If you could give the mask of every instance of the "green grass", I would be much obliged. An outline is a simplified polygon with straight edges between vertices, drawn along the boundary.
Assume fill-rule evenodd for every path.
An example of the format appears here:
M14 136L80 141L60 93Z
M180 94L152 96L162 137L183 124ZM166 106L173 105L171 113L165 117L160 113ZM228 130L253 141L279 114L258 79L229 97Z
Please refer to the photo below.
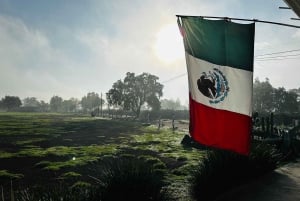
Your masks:
M197 170L201 173L199 183L200 188L209 194L217 194L214 190L215 183L223 184L218 180L223 174L224 181L231 180L230 173L239 171L233 168L240 167L231 162L224 166L226 160L216 155L208 155L208 151L202 151L198 149L181 145L181 141L187 133L181 132L174 132L170 129L165 127L159 130L154 126L146 126L138 122L117 120L100 119L77 115L66 115L51 113L0 113L0 186L4 187L5 192L9 192L10 187L8 181L12 180L24 186L23 197L32 191L38 192L34 189L39 189L42 196L44 192L43 187L56 186L49 194L58 197L65 193L66 199L74 198L74 189L79 191L81 195L86 196L87 190L98 184L96 178L101 178L105 172L109 173L104 178L109 177L111 173L122 179L117 173L122 170L124 174L129 170L138 183L144 168L150 167L148 176L163 175L163 177L159 177L160 183L158 189L172 194L172 200L191 200L189 189L191 174ZM255 146L255 154L250 155L254 172L257 168L258 174L266 166L268 170L276 167L278 155L273 149L269 149L266 145ZM140 169L135 169L135 165L130 162L133 158L140 165ZM115 183L112 189L118 186L118 182L111 178ZM109 168L115 168L116 172L108 172ZM25 190L29 186L33 186L33 189ZM125 185L131 181L123 180ZM136 188L138 189L141 184L137 183ZM211 193L206 188L213 189ZM121 157L123 161L117 163ZM116 159L105 166L112 159ZM196 192L201 192L197 187ZM203 175L209 176L203 179ZM140 175L136 177L135 173Z
M175 197L184 197L186 193L183 186L186 186L188 171L194 169L198 162L203 156L206 153L192 148L185 148L180 143L183 137L187 133L177 132L173 132L169 129L162 129L158 132L156 127L152 126L144 126L140 123L136 122L92 118L87 116L37 113L0 113L0 168L8 173L12 173L19 161L23 161L21 173L25 175L21 180L26 183L32 185L30 177L34 176L36 181L43 183L52 182L56 179L69 181L71 186L80 181L90 183L91 179L89 177L95 164L101 163L103 158L117 156L131 156L148 161L157 169L166 173L165 182L170 184L168 188L174 191ZM28 171L32 173L32 176L27 175Z
M145 133L142 135L134 135L133 138L134 145L134 149L139 150L149 150L153 151L157 153L159 157L171 159L182 163L187 166L191 166L196 165L201 158L205 155L205 152L194 148L186 148L180 144L181 141L185 133L179 132L174 132L170 129L162 129L158 132L155 127L150 126L145 128L144 131Z
M24 177L24 175L22 174L13 173L6 170L0 170L0 178L7 179L19 179Z

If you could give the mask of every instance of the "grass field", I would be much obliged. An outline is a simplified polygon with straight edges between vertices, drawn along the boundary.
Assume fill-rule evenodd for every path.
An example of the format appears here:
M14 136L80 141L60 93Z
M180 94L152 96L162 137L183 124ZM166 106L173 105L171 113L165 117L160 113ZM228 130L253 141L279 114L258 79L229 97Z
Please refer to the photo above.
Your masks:
M93 177L97 175L97 171L102 171L95 168L102 159L109 156L128 155L136 157L145 158L156 162L158 167L167 172L166 181L170 184L169 187L171 191L173 190L177 197L187 201L186 185L186 180L190 172L205 153L196 149L183 147L180 142L186 133L179 131L173 132L167 125L158 131L156 126L144 126L142 123L122 120L99 119L86 116L36 113L0 113L0 184L4 189L10 187L10 181L19 188L37 185L44 185L53 182L64 182L70 185L80 182L93 183ZM181 122L183 127L188 127L187 123Z

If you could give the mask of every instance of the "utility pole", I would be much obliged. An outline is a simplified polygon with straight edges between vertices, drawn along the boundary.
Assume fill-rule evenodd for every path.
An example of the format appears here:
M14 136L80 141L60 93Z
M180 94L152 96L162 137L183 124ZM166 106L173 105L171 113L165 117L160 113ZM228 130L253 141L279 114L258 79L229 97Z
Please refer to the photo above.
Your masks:
M102 97L102 91L101 94L101 99L100 97L101 104L101 108L100 109L101 113L101 117L103 117L102 104L103 104Z

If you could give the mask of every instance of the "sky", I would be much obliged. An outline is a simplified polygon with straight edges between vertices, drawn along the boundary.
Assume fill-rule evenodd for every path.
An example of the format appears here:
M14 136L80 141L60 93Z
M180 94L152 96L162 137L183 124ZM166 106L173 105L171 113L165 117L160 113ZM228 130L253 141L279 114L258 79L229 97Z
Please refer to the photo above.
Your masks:
M213 0L69 0L0 0L0 98L6 95L18 96L22 99L26 97L35 97L48 103L52 96L57 95L65 99L73 97L80 99L89 92L106 93L117 80L125 78L126 72L133 72L138 75L144 72L156 75L164 86L162 98L175 99L179 98L183 104L187 104L188 98L188 85L182 38L177 27L176 14L185 15L223 16L239 18L246 18L281 22L300 26L300 21L289 20L297 15L291 10L279 10L278 6L285 6L284 2L279 0ZM300 60L299 51L283 54L296 56L278 57L278 54L271 54L267 60L260 55L300 49L300 29L286 27L275 25L256 23L254 70L254 78L258 77L262 82L268 77L273 87L283 87L290 89L300 87Z

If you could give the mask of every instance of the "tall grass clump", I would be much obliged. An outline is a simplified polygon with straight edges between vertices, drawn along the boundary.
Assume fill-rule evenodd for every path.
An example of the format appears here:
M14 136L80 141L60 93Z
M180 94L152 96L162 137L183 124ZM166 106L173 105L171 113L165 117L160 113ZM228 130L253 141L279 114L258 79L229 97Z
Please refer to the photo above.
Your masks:
M251 151L249 157L249 166L248 164L249 169L249 173L251 173L251 176L254 177L262 175L275 169L278 165L282 157L282 153L277 149L275 145L273 145L261 142L254 142L252 145Z
M196 200L206 201L215 199L223 193L248 181L267 172L274 170L277 166L281 156L274 146L263 143L254 143L251 151L249 157L239 155L231 152L218 150L212 150L208 151L206 157L199 162L198 168L193 171L190 178L190 192L192 197Z
M147 161L140 158L132 157L125 157L108 158L103 161L103 165L101 165L100 174L96 179L99 185L98 189L93 196L92 200L98 199L104 201L115 201L122 200L141 201L141 200L145 201L168 200L169 196L167 192L162 189L165 185L164 179L165 173L159 169L155 168L155 166Z
M71 186L65 183L52 184L48 186L41 186L20 190L16 194L16 200L19 201L101 201L118 201L122 200L139 201L163 201L172 200L171 194L164 190L166 185L165 181L165 166L163 166L159 160L150 160L144 157L138 157L126 155L127 156L112 157L114 156L105 157L97 164L92 165L93 170L89 172L90 176L93 180L93 185L82 182L78 182Z
M17 191L16 194L16 201L93 201L91 200L90 199L90 195L92 191L91 187L87 185L78 185L70 187L65 184L62 183L58 184L53 184L44 186L34 187L29 188Z
M212 151L208 151L206 156L200 161L198 167L192 172L190 180L190 192L192 197L196 200L213 200L219 195L232 187L232 186L240 184L241 180L243 180L246 174L247 170L244 169L247 163L247 158L233 153L217 150Z

